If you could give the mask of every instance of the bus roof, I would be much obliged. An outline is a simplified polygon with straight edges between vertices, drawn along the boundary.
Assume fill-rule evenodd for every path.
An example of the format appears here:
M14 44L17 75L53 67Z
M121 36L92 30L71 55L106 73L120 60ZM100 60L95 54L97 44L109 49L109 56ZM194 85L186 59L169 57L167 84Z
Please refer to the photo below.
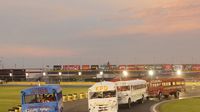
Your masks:
M43 86L35 86L21 91L21 93L25 93L25 95L41 94L49 94L53 93L53 90L57 92L58 92L62 91L61 87L58 85L45 85Z
M139 79L135 79L135 80L121 81L119 81L115 82L117 86L124 86L129 85L133 85L146 84L147 83L146 80Z
M107 81L102 81L104 82L100 82L96 83L88 89L90 92L104 91L111 90L115 90L116 89L115 84L115 83ZM107 87L105 88L107 89L103 88L99 90L100 89L96 87L103 87L101 86Z

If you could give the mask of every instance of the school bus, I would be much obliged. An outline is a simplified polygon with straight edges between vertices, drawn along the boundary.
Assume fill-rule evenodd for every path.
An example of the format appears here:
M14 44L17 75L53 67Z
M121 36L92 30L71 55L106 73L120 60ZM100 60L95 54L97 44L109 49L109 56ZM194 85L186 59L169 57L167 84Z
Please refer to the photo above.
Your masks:
M184 92L186 90L185 87L185 80L182 78L164 78L160 79L157 79L149 80L148 87L148 94L149 96L147 97L156 97L160 100L163 96L168 99L169 95L174 95L175 98L179 98L179 96L180 92Z
M46 85L44 86L37 86L26 89L21 91L22 110L22 112L63 112L62 92L62 90L60 86L58 85Z
M117 112L118 110L117 93L115 83L106 81L102 81L104 82L99 82L95 84L91 87L88 90L88 106L89 112Z

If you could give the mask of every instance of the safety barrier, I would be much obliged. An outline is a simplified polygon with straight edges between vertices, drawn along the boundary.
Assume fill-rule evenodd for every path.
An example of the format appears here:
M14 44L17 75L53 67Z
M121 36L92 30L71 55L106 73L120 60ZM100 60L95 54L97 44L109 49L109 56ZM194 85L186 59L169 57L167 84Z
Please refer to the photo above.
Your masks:
M6 84L11 85L38 85L40 83L40 85L45 85L47 83L43 82L7 82Z
M63 95L63 102L67 102L79 100L86 99L88 95L87 94L87 93L82 92L78 94L79 93L77 93L65 95Z
M16 106L18 107L13 107L12 109L8 109L8 112L22 112L21 109L21 105Z
M67 101L73 101L73 95L72 94L68 94L67 99Z
M200 86L200 82L186 82L186 86Z
M79 85L90 86L96 83L97 82L60 82L60 85L75 85L73 86Z
M79 95L79 99L84 99L85 97L84 93L80 93Z

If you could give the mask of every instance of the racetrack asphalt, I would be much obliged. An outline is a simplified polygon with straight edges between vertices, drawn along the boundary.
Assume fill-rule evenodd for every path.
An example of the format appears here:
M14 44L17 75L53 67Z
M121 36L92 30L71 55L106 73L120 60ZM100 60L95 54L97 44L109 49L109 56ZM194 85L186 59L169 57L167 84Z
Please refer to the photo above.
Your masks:
M148 100L148 101L146 100L143 104L135 103L132 105L131 109L129 109L125 106L127 105L120 105L119 107L119 111L117 112L150 112L150 110L151 106L155 104L161 102L159 101L155 98L152 99ZM88 112L88 106L87 99L83 99L85 100L79 100L72 102L68 102L64 103L64 112ZM188 86L185 93L181 93L180 96L180 98L195 96L199 95L200 93L200 86L193 88L192 86ZM175 97L171 96L167 100L173 99ZM161 101L165 100L167 99L162 99L164 100Z

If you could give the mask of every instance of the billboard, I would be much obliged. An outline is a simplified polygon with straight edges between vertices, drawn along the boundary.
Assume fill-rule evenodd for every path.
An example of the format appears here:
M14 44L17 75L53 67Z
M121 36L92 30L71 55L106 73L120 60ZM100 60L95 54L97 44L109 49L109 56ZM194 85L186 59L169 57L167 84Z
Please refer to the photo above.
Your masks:
M91 65L91 70L98 70L99 69L99 65Z
M157 64L159 65L155 65L155 70L162 70L163 68L161 64Z
M90 65L82 65L82 70L90 70Z
M119 65L118 68L118 70L126 70L126 65Z
M174 71L183 70L183 65L173 65L173 69Z
M80 70L80 65L63 65L63 70Z
M137 70L137 69L136 65L127 65L126 69L129 70Z
M112 70L117 70L117 65L110 65L109 69Z
M164 64L163 66L163 70L168 71L172 71L173 68L171 64Z
M148 70L155 70L155 66L153 65L145 65L145 69Z
M200 65L198 64L194 64L196 65L192 65L192 71L200 71Z
M145 65L135 65L137 66L137 70L142 71L146 70L145 69Z
M62 68L62 66L60 65L53 65L53 70L61 70Z
M187 71L191 71L192 69L192 65L190 64L186 64L182 66L184 66L184 69L182 70Z

